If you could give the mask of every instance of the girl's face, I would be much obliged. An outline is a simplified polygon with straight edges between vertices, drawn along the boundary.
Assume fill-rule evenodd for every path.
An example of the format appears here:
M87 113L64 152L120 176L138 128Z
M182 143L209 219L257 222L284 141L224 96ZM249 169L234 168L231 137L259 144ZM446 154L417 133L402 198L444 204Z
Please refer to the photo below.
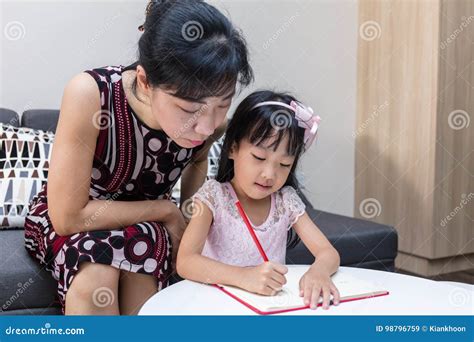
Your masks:
M249 197L257 200L262 199L279 190L286 182L296 157L287 154L288 137L285 136L276 150L271 146L275 138L263 142L260 146L253 145L246 139L240 142L239 146L234 146L228 157L234 161L234 176L233 181L237 187Z
M195 147L202 144L208 137L212 135L217 128L222 125L226 117L227 112L231 104L235 90L222 97L214 97L206 98L201 101L190 101L181 99L174 96L169 92L161 89L156 89L152 92L151 101L151 109L152 115L166 134L182 147L189 148Z

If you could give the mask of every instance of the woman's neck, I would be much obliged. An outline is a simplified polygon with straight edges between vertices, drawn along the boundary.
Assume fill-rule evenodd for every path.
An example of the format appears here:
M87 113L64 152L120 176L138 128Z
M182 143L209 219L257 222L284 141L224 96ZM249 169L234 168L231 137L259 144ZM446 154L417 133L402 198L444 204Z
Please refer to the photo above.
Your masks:
M150 103L142 102L144 101L139 100L147 97L139 91L138 86L136 90L137 94L137 97L132 90L132 85L134 81L136 73L134 70L128 70L122 73L122 83L126 99L129 105L133 111L140 119L144 123L151 128L158 130L162 129L155 119L154 121L152 118L152 114L151 107Z

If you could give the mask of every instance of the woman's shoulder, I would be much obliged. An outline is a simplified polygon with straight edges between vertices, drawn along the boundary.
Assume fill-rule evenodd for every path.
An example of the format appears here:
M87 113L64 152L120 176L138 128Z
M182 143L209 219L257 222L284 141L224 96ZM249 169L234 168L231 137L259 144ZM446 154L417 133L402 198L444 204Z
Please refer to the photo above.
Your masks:
M96 80L96 82L114 83L120 80L122 76L122 66L102 66L104 67L100 67L86 70L83 73L89 74L91 76Z

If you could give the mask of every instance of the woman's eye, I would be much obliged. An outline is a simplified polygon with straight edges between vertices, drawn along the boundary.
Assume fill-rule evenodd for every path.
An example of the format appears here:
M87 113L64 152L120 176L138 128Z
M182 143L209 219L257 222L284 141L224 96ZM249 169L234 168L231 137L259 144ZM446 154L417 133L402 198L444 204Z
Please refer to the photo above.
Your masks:
M194 114L198 113L201 109L193 110L182 109L184 110L183 111L190 114Z
M264 161L265 159L266 158L262 158L257 156L253 154L251 155L256 159L260 161Z
M280 163L281 166L287 168L288 168L292 165L290 164L286 164Z

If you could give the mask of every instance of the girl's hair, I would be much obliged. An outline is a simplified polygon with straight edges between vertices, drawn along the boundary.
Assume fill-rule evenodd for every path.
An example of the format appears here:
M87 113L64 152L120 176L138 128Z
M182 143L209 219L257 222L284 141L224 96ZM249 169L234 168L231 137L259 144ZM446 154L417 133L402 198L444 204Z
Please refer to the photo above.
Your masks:
M234 161L229 156L232 146L239 147L240 142L246 139L252 144L258 146L274 138L272 145L268 146L276 150L284 138L288 136L287 154L296 157L284 186L292 186L297 192L301 192L299 186L295 173L299 159L304 150L304 128L299 127L294 112L281 106L275 105L265 105L260 107L254 108L259 102L274 101L282 102L289 104L293 101L297 101L294 97L286 93L279 93L267 90L254 92L245 98L239 105L229 123L226 131L223 145L219 161L219 165L216 180L220 182L227 182L233 179L234 175ZM297 236L291 229L288 236L288 246L291 248L295 246L299 240Z
M244 88L253 81L253 72L248 60L248 50L244 39L240 32L236 30L228 19L214 7L200 0L152 0L148 5L145 23L141 26L143 33L138 44L138 61L127 68L132 69L141 64L146 73L148 82L154 87L160 86L165 89L173 91L173 95L183 99L194 100L225 95L232 90L237 82ZM136 78L131 88L135 94L137 85Z
M259 102L276 101L289 104L293 101L297 101L294 97L286 93L279 93L267 90L254 92L245 98L239 105L229 123L226 131L217 173L216 180L220 182L227 182L233 179L234 175L234 163L232 159L229 159L229 154L233 145L238 148L241 141L246 139L252 144L259 146L271 139L275 137L275 139L270 147L276 150L284 138L288 136L287 154L295 157L294 162L284 186L288 185L294 187L298 192L299 186L295 173L300 156L304 150L304 129L298 126L298 123L292 111L277 105L266 105L254 108Z

